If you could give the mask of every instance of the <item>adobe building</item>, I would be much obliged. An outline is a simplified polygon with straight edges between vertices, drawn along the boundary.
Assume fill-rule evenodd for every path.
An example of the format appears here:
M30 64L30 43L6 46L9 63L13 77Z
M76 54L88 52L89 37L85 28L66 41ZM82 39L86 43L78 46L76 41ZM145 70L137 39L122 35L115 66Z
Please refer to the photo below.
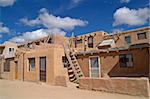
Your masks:
M37 82L44 82L48 84L55 85L59 85L66 86L66 71L63 67L62 58L63 55L64 57L64 51L63 46L59 43L63 43L61 42L67 39L67 38L60 36L56 36L52 38L53 37L48 36L48 37L37 40L20 45L14 44L16 43L6 42L2 48L3 48L3 52L1 55L1 78L5 79L14 80L19 80Z
M77 54L77 59L82 69L83 73L85 76L86 77L131 77L148 77L149 75L149 39L150 41L149 32L150 34L149 28L140 28L142 29L138 29L127 31L123 31L125 32L109 35L105 35L98 41L102 41L101 42L97 42L97 39L98 37L91 36L91 35L85 37L89 37L87 38L93 37L92 43L88 43L88 45L90 45L91 50L81 51L77 51L76 56ZM79 45L83 44L82 43L81 41ZM74 50L77 50L81 48L78 48ZM143 60L145 62L140 62ZM95 35L97 35L96 32ZM84 39L83 42L85 42ZM92 49L91 47L92 45Z
M108 34L107 32L101 31L89 33L82 35L71 37L66 37L59 35L50 35L44 38L32 41L19 45L11 42L7 42L0 46L0 78L14 80L19 80L37 82L41 82L46 83L52 85L56 85L67 86L67 81L73 82L79 84L79 88L83 89L98 90L121 93L126 94L136 95L149 96L149 87L150 71L149 64L150 58L149 60L150 53L149 55L150 49L150 27L146 27L142 28L129 30L114 34Z

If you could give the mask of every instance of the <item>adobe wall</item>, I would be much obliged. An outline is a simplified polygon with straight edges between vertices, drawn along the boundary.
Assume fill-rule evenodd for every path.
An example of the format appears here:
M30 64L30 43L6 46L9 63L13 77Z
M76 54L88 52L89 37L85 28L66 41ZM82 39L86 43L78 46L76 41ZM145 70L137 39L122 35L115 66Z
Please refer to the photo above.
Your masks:
M15 78L15 63L12 59L10 62L10 71L8 72L4 72L4 60L3 60L1 68L1 77L4 79L10 80L14 80Z
M89 55L81 55L76 57L79 59L77 59L85 76L85 77L89 77L89 60L90 56L99 56L100 58L101 69L101 73L102 77L106 77L108 76L107 74L109 73L109 76L144 76L148 77L149 69L149 59L148 48L145 48L141 49L136 49L123 51L117 52L104 53ZM128 54L126 53L131 53L133 56L133 67L123 68L125 67L120 67L119 60L119 54Z
M149 43L150 36L149 35L150 33L149 28L144 28L146 29L141 29L134 31L130 30L132 31L126 32L126 31L122 33L118 34L120 33L112 35L116 38L118 37L116 36L117 34L119 38L116 42L116 47L123 47L127 45L128 45L125 41L125 36L131 36L131 44L138 44L145 43ZM139 40L137 34L140 33L144 33L142 32L146 32L146 35L147 39ZM110 35L106 36L109 37L110 37Z
M64 82L65 80L65 72L63 68L63 64L61 58L62 60L62 56L64 56L64 51L61 45L54 44L56 45L51 44L49 45L44 45L40 47L35 50L32 50L26 53L24 57L24 79L27 81L37 81L38 83L39 79L39 58L42 57L46 57L46 83L50 84L55 85L55 83L59 81L57 80L62 80L62 78ZM36 67L35 71L29 71L28 58L35 58L35 63ZM58 84L58 85L62 85L66 86L64 85L67 83L63 82ZM57 81L55 81L56 79Z
M148 97L150 92L149 86L149 82L148 78L102 78L98 79L94 78L81 78L79 81L79 88L82 89L92 90L103 91L115 93L127 94L131 95L142 96Z
M117 61L112 62L111 67L113 67L109 73L110 76L136 76L134 77L139 76L148 77L149 71L149 61L148 48L143 48L145 49L137 49L129 51L121 52L120 53L120 54L131 53L133 56L133 67L125 68L124 67L120 67L119 62L118 64L119 60L119 57L117 56L113 56L116 57L116 60L118 60L118 61ZM103 63L101 64L104 64L103 67L106 67L108 62L106 63L104 62L108 61L106 58L105 60L103 56L103 60L101 57Z
M88 40L88 37L91 36L93 37L93 48L89 48L88 47L87 45L86 50L86 51L90 50L94 50L92 49L95 48L96 48L97 44L102 40L104 35L108 34L104 32L99 31L101 32L94 32L87 34L86 34L79 36L75 37L72 45L73 49L75 46L75 40L79 40L82 39L82 43L80 43L76 44L76 46L75 50L80 51L84 51L85 45L85 40L89 41Z

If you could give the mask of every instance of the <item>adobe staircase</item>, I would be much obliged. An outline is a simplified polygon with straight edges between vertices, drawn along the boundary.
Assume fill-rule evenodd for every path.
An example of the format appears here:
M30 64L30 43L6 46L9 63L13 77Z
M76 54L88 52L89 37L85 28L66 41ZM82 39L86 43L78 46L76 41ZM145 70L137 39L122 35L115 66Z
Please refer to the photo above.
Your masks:
M76 58L75 53L72 49L68 48L66 48L64 47L65 52L67 59L68 60L66 65L67 67L69 79L70 81L75 83L79 83L79 78L83 77L84 76L79 64Z

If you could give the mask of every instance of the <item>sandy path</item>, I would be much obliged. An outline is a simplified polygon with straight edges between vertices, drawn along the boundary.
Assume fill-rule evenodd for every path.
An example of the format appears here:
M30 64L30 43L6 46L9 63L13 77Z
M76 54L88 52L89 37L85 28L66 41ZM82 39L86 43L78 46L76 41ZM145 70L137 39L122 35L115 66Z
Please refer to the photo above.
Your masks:
M83 90L72 88L63 87L55 86L46 85L46 84L41 85L36 83L26 82L18 81L0 80L0 99L147 99L149 98L133 96L118 94L114 94L102 92L98 92L92 91Z

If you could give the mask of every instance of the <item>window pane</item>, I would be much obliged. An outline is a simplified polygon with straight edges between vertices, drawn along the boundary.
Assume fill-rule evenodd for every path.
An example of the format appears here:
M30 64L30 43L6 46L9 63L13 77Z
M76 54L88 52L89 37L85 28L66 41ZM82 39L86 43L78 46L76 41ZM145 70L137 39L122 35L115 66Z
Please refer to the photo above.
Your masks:
M91 77L99 77L99 64L98 57L94 57L90 58L91 65L90 63L91 67L91 71L90 69L91 73Z
M120 55L119 56L119 60L121 68L122 67L132 67L133 65L133 58L132 54L122 54Z
M97 68L98 66L99 68L98 62L98 58L97 57L93 57L92 59L91 57L91 67Z
M139 40L144 39L146 39L146 32L142 32L144 33L138 33L137 35Z
M88 39L88 43L93 43L93 37L89 37Z
M131 36L125 36L125 39L126 43L129 43L127 44L131 43Z
M34 71L35 69L35 58L29 58L29 71Z
M82 43L82 39L78 40L76 40L76 44Z
M46 57L40 57L40 70L46 70Z
M4 65L4 72L9 72L10 70L10 63L11 59L6 59Z

